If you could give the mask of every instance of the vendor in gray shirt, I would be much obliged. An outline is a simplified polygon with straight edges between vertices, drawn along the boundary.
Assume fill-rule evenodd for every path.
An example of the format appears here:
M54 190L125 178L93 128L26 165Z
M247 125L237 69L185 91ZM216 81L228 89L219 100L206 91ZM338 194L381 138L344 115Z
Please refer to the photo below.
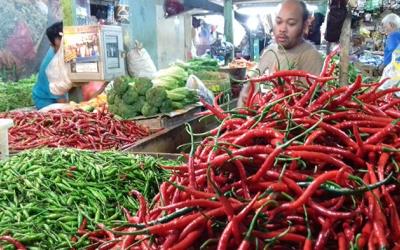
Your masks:
M304 39L304 31L307 25L307 21L309 14L305 4L303 1L293 0L286 0L281 5L275 20L273 31L275 42L265 50L260 59L258 68L262 74L270 74L274 72L278 69L278 64L280 70L291 69L303 70L315 75L319 75L322 68L323 62L322 56L313 45ZM244 86L240 94L238 106L241 107L247 98L248 92L248 86ZM271 50L275 52L276 56L271 51Z

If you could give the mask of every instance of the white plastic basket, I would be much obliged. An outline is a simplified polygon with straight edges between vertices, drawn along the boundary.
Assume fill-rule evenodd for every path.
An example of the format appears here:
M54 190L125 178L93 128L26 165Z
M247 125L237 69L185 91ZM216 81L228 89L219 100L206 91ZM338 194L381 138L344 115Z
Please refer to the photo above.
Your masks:
M0 119L0 160L7 158L9 155L8 134L8 129L14 125L12 119Z

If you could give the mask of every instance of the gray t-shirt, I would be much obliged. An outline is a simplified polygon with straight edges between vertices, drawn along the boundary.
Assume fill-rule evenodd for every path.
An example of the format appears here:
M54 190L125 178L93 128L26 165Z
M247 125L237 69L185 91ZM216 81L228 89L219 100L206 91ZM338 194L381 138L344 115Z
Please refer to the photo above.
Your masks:
M278 68L277 58L280 64L280 70L289 69L289 66L294 66L291 68L298 70L303 70L315 75L319 75L321 72L323 64L322 56L316 49L312 44L307 41L303 41L302 43L294 48L287 50L280 49L276 44L273 44L264 50L257 68L260 70L261 74L271 74L275 72ZM243 107L244 101L247 97L249 89L249 84L245 84L243 87L238 100L238 107ZM268 50L273 50L276 54L276 56L270 51Z
M322 55L320 54L312 44L307 41L303 41L300 45L288 50L281 49L275 44L270 45L267 49L265 49L260 59L258 67L262 74L267 73L271 73L275 72L278 67L278 63L277 58L279 61L280 70L290 69L289 68L291 65L293 69L303 70L315 75L319 75L321 71L323 63ZM272 52L270 50L274 51L277 56Z

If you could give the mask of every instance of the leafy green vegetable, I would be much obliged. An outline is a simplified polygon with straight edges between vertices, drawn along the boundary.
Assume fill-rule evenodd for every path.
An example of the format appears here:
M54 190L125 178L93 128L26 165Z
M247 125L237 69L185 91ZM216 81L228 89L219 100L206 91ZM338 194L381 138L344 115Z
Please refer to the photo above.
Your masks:
M188 74L184 69L178 66L171 66L171 67L164 69L160 70L157 74L157 77L152 81L155 86L161 86L168 90L171 90L176 88L185 86L187 80L189 75Z
M174 110L174 108L172 106L172 101L170 100L165 100L162 104L160 108L160 112L163 113L168 113Z
M184 108L185 104L181 102L172 102L172 106L174 110L180 109Z
M157 86L150 89L146 92L146 100L147 102L152 104L152 106L159 107L162 105L163 101L167 99L167 94L166 90L162 87L161 86Z
M12 82L4 83L0 82L0 112L6 112L15 109L34 106L32 98L32 89L36 81L36 75L32 75L30 78L22 79L17 82Z

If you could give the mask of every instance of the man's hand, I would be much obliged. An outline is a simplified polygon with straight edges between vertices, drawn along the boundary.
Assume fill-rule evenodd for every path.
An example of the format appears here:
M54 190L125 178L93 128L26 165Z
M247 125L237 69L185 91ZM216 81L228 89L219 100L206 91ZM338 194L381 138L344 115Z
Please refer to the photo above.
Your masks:
M249 88L249 84L247 83L248 84L244 84L239 95L237 106L237 107L242 108L240 107L245 107L246 103L247 103Z
M57 99L57 103L67 103L67 100L64 98L60 98L62 99Z

